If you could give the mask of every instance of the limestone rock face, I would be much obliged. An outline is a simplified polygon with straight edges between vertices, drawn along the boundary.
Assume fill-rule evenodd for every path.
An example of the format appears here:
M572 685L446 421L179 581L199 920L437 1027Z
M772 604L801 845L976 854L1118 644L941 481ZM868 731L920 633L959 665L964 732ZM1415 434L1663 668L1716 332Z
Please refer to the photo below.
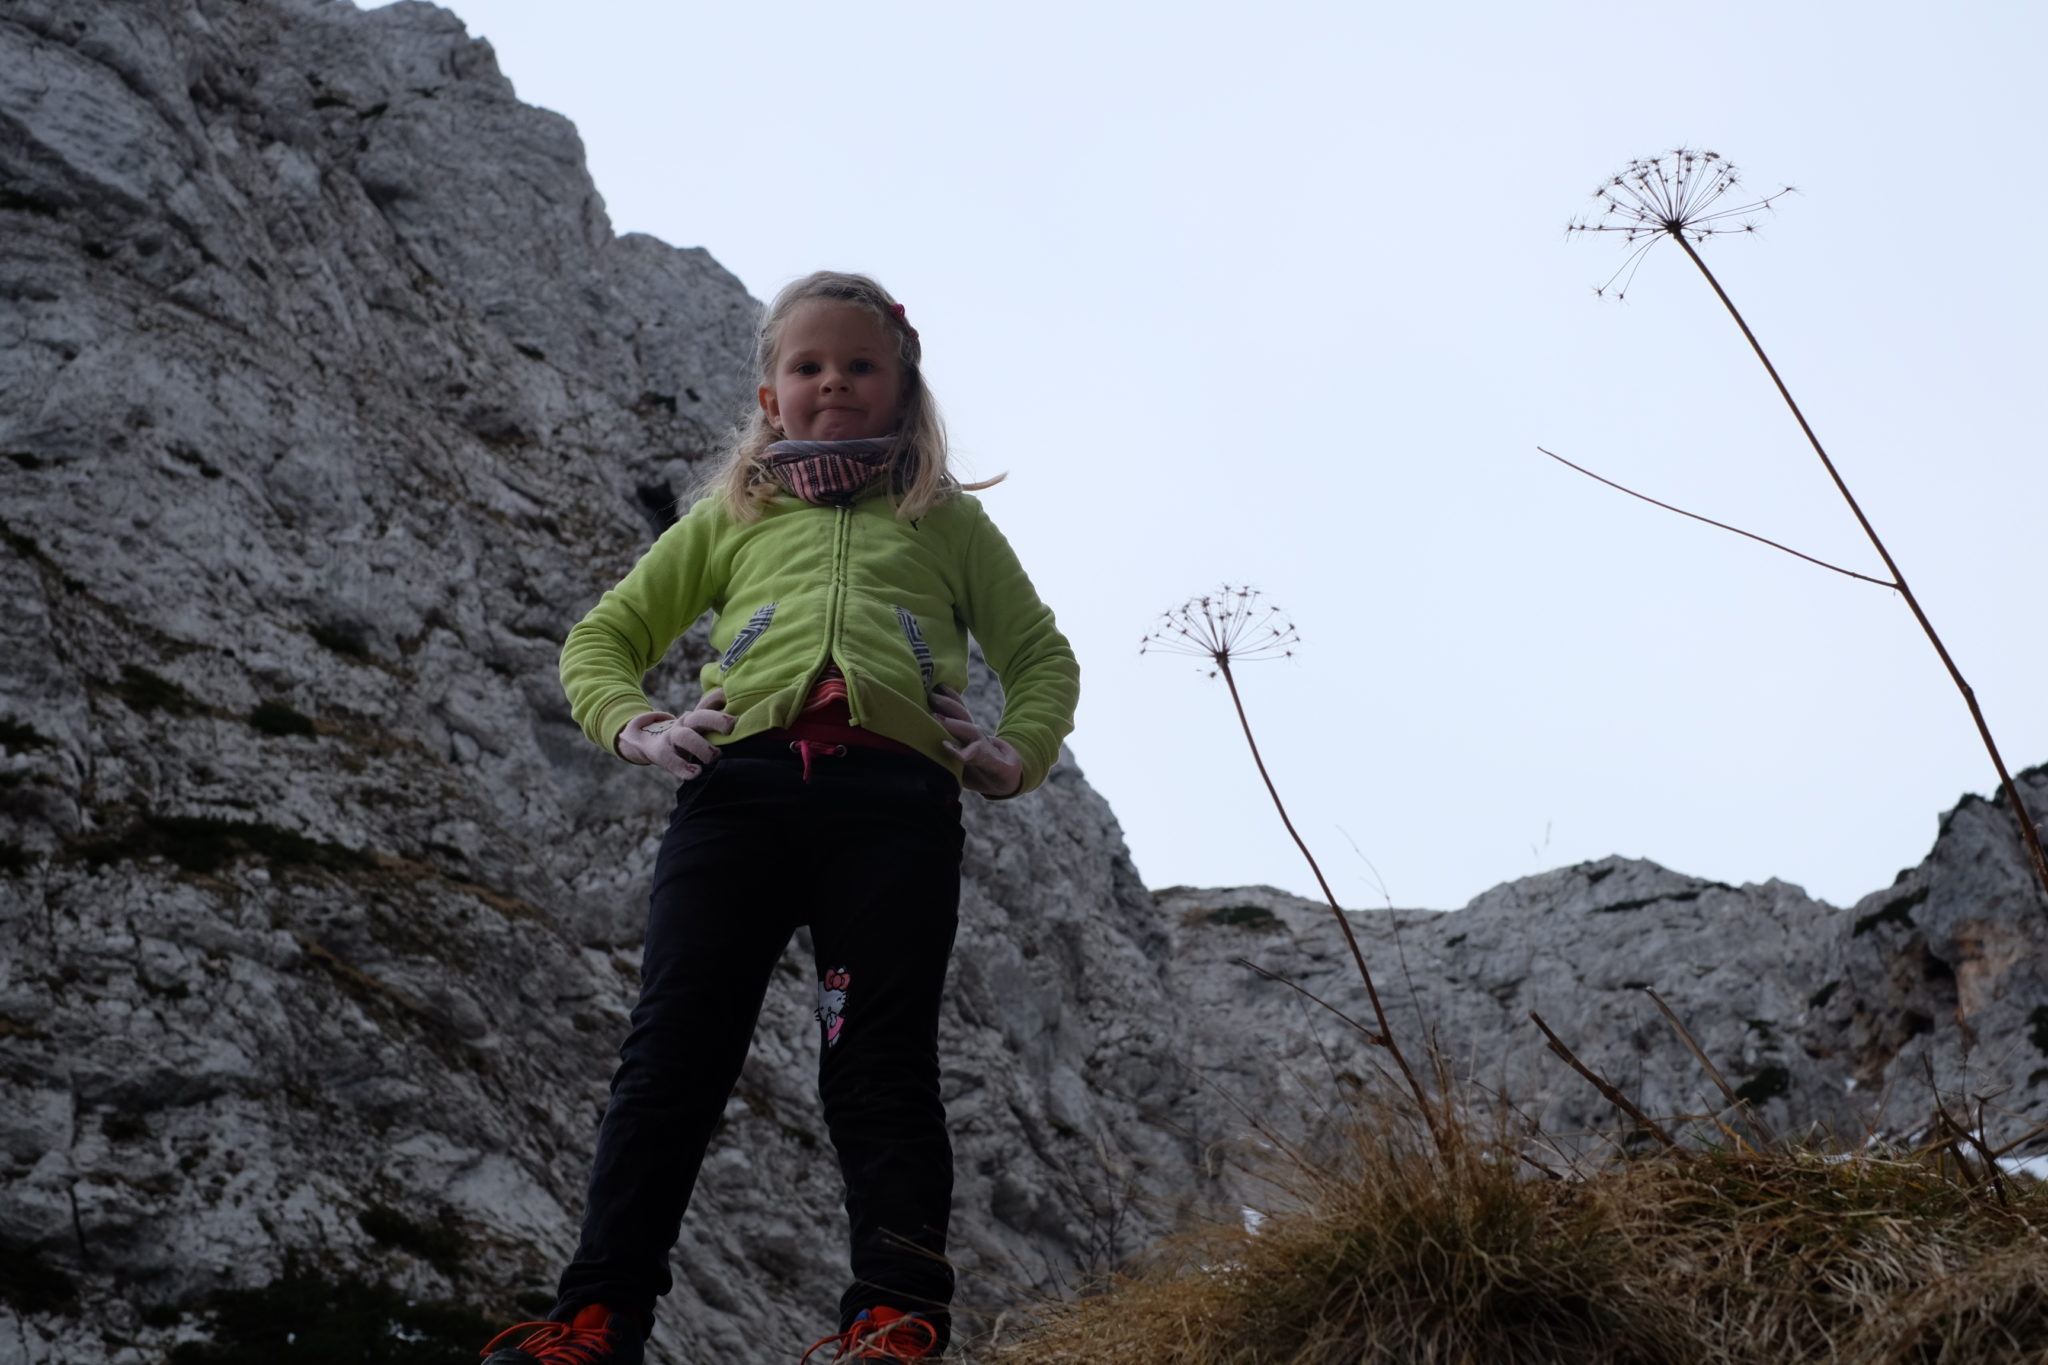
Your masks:
M571 1248L595 1123L634 988L645 880L671 787L592 748L571 724L554 673L564 631L647 545L746 400L755 303L706 253L612 233L568 122L518 102L488 49L443 9L287 0L23 0L0 11L0 679L0 1274L13 1319L0 1325L0 1362L146 1359L207 1332L210 1295L293 1276L364 1280L497 1315L532 1314ZM1192 1083L1173 1067L1157 921L1104 805L1070 765L1031 801L974 811L946 1083L958 1134L964 1294L985 1303L1068 1281L1138 1247L1169 1215L1126 1216L1127 1186L1185 1157L1166 1119ZM793 949L686 1229L654 1358L783 1359L782 1340L824 1334L843 1282L841 1190L812 1094L815 989L802 943ZM681 703L704 649L693 633L651 679L653 695Z
M377 1315L440 1300L498 1319L540 1308L572 1241L595 1124L637 979L639 917L670 786L597 752L572 726L554 674L562 634L660 529L745 401L755 303L706 253L612 232L568 122L524 104L457 17L421 2L362 12L341 0L12 0L0 9L0 1298L0 1365L206 1360L224 1290L381 1285ZM1361 1019L1366 1006L1328 912L1267 890L1147 893L1108 808L1069 761L1028 801L970 805L963 917L944 1029L963 1303L989 1311L1074 1284L1180 1223L1261 1197L1240 1164L1271 1134L1313 1137L1385 1061L1320 1005L1238 963L1247 958ZM1434 1029L1454 1072L1502 1089L1556 1131L1619 1124L1531 1038L1530 1007L1655 1113L1702 1109L1703 1077L1640 991L1652 984L1773 1122L1926 1122L1919 1058L2028 1114L2048 1046L2039 903L1995 806L1966 801L1924 865L1848 912L1778 884L1733 889L1614 859L1503 886L1460 912L1354 915L1397 1026ZM829 1327L843 1272L839 1181L812 1095L814 986L801 940L784 964L683 1233L651 1360L779 1361ZM681 704L705 647L693 631L649 680L653 696ZM973 701L992 716L1000 697L984 674Z
M1537 1013L1579 1058L1674 1132L1744 1124L1653 998L1661 998L1716 1069L1772 1133L1911 1139L1929 1133L1939 1100L1958 1118L1980 1116L1964 1099L1986 1099L1981 1118L1994 1147L2022 1137L2048 1114L2048 910L2005 804L1969 796L1943 819L1932 855L1847 911L1814 900L1784 882L1728 887L1619 857L1557 870L1495 888L1453 914L1387 910L1351 916L1395 1033L1420 1070L1433 1067L1426 1039L1467 1094L1507 1101L1506 1131L1609 1135L1559 1142L1574 1154L1641 1142L1629 1121L1554 1056L1530 1016ZM1197 1070L1266 1108L1285 1133L1299 1136L1329 1125L1332 1095L1394 1094L1388 1059L1310 995L1371 1027L1370 1005L1328 908L1265 889L1174 890L1156 897L1174 928L1173 994L1200 1019L1229 1021L1229 1028L1195 1029ZM2020 775L2029 810L2048 809L2048 767ZM1275 990L1270 979L1244 962L1301 988ZM1335 1117L1378 1108L1336 1106Z

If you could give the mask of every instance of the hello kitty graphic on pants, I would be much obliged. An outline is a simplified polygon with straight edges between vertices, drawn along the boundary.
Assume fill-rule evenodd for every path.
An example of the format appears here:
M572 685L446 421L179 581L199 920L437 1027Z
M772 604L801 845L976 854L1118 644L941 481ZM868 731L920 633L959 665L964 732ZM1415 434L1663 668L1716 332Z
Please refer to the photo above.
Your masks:
M826 1047L837 1043L843 1028L847 992L850 982L850 974L845 968L829 969L822 976L819 989L819 1001L815 1014L825 1031Z

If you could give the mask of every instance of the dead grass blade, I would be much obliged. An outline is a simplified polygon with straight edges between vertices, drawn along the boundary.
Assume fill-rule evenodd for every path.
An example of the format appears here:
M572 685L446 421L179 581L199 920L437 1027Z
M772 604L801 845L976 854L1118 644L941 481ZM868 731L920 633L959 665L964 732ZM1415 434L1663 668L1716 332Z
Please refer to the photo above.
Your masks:
M1644 991L1663 1014L1681 1040L1700 1063L1707 1074L1737 1112L1741 1114L1765 1147L1776 1146L1777 1139L1763 1118L1731 1088L1721 1073L1677 1015L1653 988L1643 987Z
M1615 1087L1580 1061L1567 1045L1556 1035L1535 1011L1530 1011L1530 1017L1548 1040L1550 1049L1597 1089L1608 1101L1671 1152L1681 1151L1680 1146L1664 1128L1646 1114Z

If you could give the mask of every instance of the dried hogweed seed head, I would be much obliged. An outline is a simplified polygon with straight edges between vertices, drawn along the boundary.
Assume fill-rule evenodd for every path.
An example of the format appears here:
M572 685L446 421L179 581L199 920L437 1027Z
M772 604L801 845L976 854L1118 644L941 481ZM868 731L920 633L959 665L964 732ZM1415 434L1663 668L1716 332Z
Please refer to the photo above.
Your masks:
M1214 666L1211 675L1235 662L1290 656L1299 639L1295 628L1279 609L1263 602L1257 589L1225 584L1215 592L1197 597L1163 614L1155 630L1141 638L1140 653L1163 652L1208 659Z
M1714 236L1756 231L1753 215L1770 209L1775 200L1792 191L1790 186L1745 202L1725 204L1731 197L1742 200L1740 172L1717 153L1680 147L1655 158L1636 159L1594 191L1598 210L1567 225L1567 233L1619 233L1632 248L1620 267L1595 293L1623 298L1643 255L1665 236L1678 236L1699 244Z

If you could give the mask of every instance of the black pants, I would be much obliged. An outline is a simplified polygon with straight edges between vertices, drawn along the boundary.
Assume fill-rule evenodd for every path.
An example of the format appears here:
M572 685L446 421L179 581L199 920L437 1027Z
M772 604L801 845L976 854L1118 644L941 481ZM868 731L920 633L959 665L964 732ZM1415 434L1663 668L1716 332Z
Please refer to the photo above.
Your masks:
M672 1286L668 1260L706 1148L740 1074L772 971L797 927L810 926L819 979L820 1097L846 1185L854 1282L840 1302L842 1328L862 1309L882 1304L927 1315L945 1336L954 1276L944 1259L952 1183L951 1150L939 1088L937 1024L945 972L956 932L961 842L959 787L948 771L920 757L850 746L844 757L816 757L809 782L786 741L763 737L735 743L700 778L682 785L656 866L643 957L641 990L598 1137L579 1248L560 1282L558 1319L593 1301L650 1320L655 1299Z

